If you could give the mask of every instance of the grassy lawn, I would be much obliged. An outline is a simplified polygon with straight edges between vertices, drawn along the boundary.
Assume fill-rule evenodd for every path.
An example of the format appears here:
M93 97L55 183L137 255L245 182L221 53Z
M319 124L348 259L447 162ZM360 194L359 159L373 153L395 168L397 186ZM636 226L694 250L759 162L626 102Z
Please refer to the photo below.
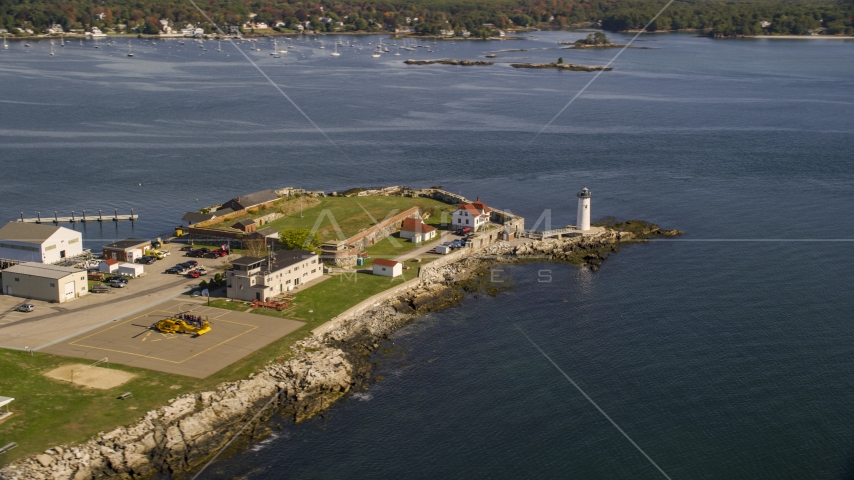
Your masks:
M399 231L367 248L364 252L369 256L366 260L365 267L370 267L376 258L391 259L409 252L423 245L422 243L415 243L407 239L400 238Z
M404 272L404 276L393 279L364 273L337 275L295 294L292 306L282 312L256 308L253 313L294 319L306 322L300 329L252 353L204 380L119 365L110 367L134 373L138 376L125 384L110 390L96 390L47 378L41 374L60 366L91 361L37 353L33 356L23 352L0 349L0 395L16 398L9 408L16 414L0 424L0 444L16 441L20 446L0 457L0 466L15 460L64 443L85 441L96 433L134 422L145 412L166 404L169 400L182 393L212 389L221 382L243 379L273 359L288 356L293 343L309 335L311 330L371 296L417 276L417 265ZM222 299L211 299L211 306L244 312L249 306L242 302L228 302ZM126 400L116 400L117 395L129 391L134 395Z
M17 442L20 446L1 456L0 465L63 443L84 441L99 431L106 431L135 420L147 411L163 405L177 394L210 386L213 379L202 380L117 365L110 367L134 373L138 376L125 384L110 390L97 390L47 378L41 374L63 365L76 363L89 364L90 360L74 359L37 353L33 357L24 352L0 349L0 395L15 397L9 409L15 414L0 424L0 443ZM133 392L133 397L126 400L117 400L116 396L128 391Z
M440 211L445 210L452 211L454 207L436 200L420 197L396 197L371 196L367 197L322 197L318 205L304 210L302 217L295 213L271 222L266 225L277 230L300 229L313 229L318 220L322 220L317 228L321 241L337 240L336 224L345 237L349 237L375 224L371 217L379 223L392 213L396 214L414 206L418 206L432 214L425 222L436 225L441 222Z

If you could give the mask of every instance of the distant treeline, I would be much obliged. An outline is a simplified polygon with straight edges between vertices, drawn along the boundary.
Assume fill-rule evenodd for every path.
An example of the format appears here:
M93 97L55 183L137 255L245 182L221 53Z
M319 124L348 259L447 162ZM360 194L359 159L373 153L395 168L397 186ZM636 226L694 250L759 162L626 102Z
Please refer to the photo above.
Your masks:
M327 32L342 31L381 31L409 27L422 34L436 34L453 30L458 33L465 30L475 36L491 36L496 29L539 26L598 26L613 31L641 29L665 4L665 0L325 0L315 2L292 0L204 0L197 2L218 25L242 26L247 22L263 22L277 31L291 31L299 27ZM653 31L697 30L717 36L778 34L854 34L854 2L807 0L799 2L764 0L725 1L721 0L684 0L675 2L648 28ZM210 32L212 27L188 0L0 0L0 27L17 34L26 28L41 34L56 23L66 31L98 27L102 29L122 28L141 33L159 33L162 18L179 27L191 23Z

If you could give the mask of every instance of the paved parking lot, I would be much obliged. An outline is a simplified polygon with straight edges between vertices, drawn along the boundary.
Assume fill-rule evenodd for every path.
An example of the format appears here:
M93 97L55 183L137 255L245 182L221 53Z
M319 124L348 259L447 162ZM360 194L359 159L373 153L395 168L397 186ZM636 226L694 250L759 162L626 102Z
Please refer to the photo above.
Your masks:
M25 348L38 349L56 341L76 335L92 327L174 297L199 284L200 280L212 278L225 259L192 258L208 269L209 273L207 277L192 279L172 274L166 274L162 272L177 263L192 259L183 256L180 244L167 244L165 248L173 253L164 259L144 266L145 276L131 280L126 288L112 289L106 294L90 294L59 305L0 294L0 347ZM25 302L35 304L35 311L29 313L15 312L15 308Z
M202 301L180 300L168 301L42 349L43 352L92 360L108 357L110 362L199 378L206 377L302 326L302 322L261 315L207 307ZM150 327L159 320L180 312L188 312L205 317L211 322L212 331L197 337L185 334L163 334Z

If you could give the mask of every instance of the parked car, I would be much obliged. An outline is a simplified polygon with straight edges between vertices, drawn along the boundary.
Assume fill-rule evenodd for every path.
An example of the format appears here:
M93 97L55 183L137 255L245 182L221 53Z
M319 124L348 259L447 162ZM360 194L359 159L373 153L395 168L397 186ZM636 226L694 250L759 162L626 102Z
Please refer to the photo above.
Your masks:
M201 267L197 267L196 270L199 274L199 275L203 276L207 275L208 272L207 271L205 268L200 266Z
M188 272L187 275L190 278L199 278L200 274L197 270L192 270Z
M165 273L170 274L174 274L178 273L181 269L181 267L171 267L167 269L166 268Z
M127 286L127 282L125 281L118 280L117 277L113 277L108 283L109 283L110 287L117 288L123 288Z
M219 257L219 253L215 251L212 251L204 254L204 258L217 258Z
M192 268L198 265L198 262L193 260L190 260L188 261L183 264L188 266L188 268Z
M194 247L190 245L187 245L180 248L180 251L190 251L194 250Z
M127 284L129 280L125 277L120 275L117 275L112 277L108 280L111 282L116 281L114 282L119 282Z
M207 253L211 251L211 249L202 247L204 248L201 248L196 251L198 251L203 253Z
M169 256L171 253L170 251L166 250L159 250L158 253L159 253L165 257L165 256Z
M144 256L137 259L136 258L136 263L147 265L153 264L157 259L155 257L149 256Z
M17 308L17 311L23 312L27 312L28 313L34 311L34 307L35 308L33 304L26 303L21 305Z
M183 275L187 273L190 269L189 268L184 266L179 266L178 269L176 273L179 275Z

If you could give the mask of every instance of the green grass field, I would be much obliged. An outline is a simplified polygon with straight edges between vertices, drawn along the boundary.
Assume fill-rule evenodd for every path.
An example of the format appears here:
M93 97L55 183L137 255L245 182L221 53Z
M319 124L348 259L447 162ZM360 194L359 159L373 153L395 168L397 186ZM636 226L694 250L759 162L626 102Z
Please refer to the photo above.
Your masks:
M216 382L211 378L203 380L111 364L111 368L135 373L137 377L118 387L108 390L97 390L48 378L41 374L63 365L76 363L89 364L89 360L73 359L38 353L32 356L24 352L0 349L0 395L15 397L9 408L15 414L0 424L0 445L15 441L20 446L0 457L0 465L63 443L84 441L99 431L106 431L135 420L148 410L159 407L178 394L211 386ZM117 401L116 396L128 391L133 392L133 397Z
M27 353L10 350L0 350L0 395L16 398L9 408L16 414L0 424L0 445L15 441L20 446L0 457L0 466L15 460L61 444L85 441L96 433L134 422L146 412L166 404L169 400L182 393L212 389L221 382L242 379L274 359L288 357L293 343L309 335L311 330L371 296L417 276L417 266L394 279L363 273L338 275L296 293L291 307L283 312L259 309L252 313L294 319L306 322L299 330L277 340L205 379L199 379L118 365L110 367L134 373L138 376L125 384L110 390L96 390L48 378L41 374L63 365L90 361L37 353L33 357ZM216 298L210 302L214 307L245 311L249 306L242 302L229 302ZM134 393L130 399L117 401L116 396L128 391Z
M414 206L418 206L431 214L426 223L437 225L441 222L441 210L452 212L454 207L436 200L420 197L370 196L366 197L320 197L320 204L305 210L301 218L297 212L269 223L265 226L281 231L291 229L311 229L316 228L322 242L339 239L336 231L340 230L344 237L349 237L374 224Z

